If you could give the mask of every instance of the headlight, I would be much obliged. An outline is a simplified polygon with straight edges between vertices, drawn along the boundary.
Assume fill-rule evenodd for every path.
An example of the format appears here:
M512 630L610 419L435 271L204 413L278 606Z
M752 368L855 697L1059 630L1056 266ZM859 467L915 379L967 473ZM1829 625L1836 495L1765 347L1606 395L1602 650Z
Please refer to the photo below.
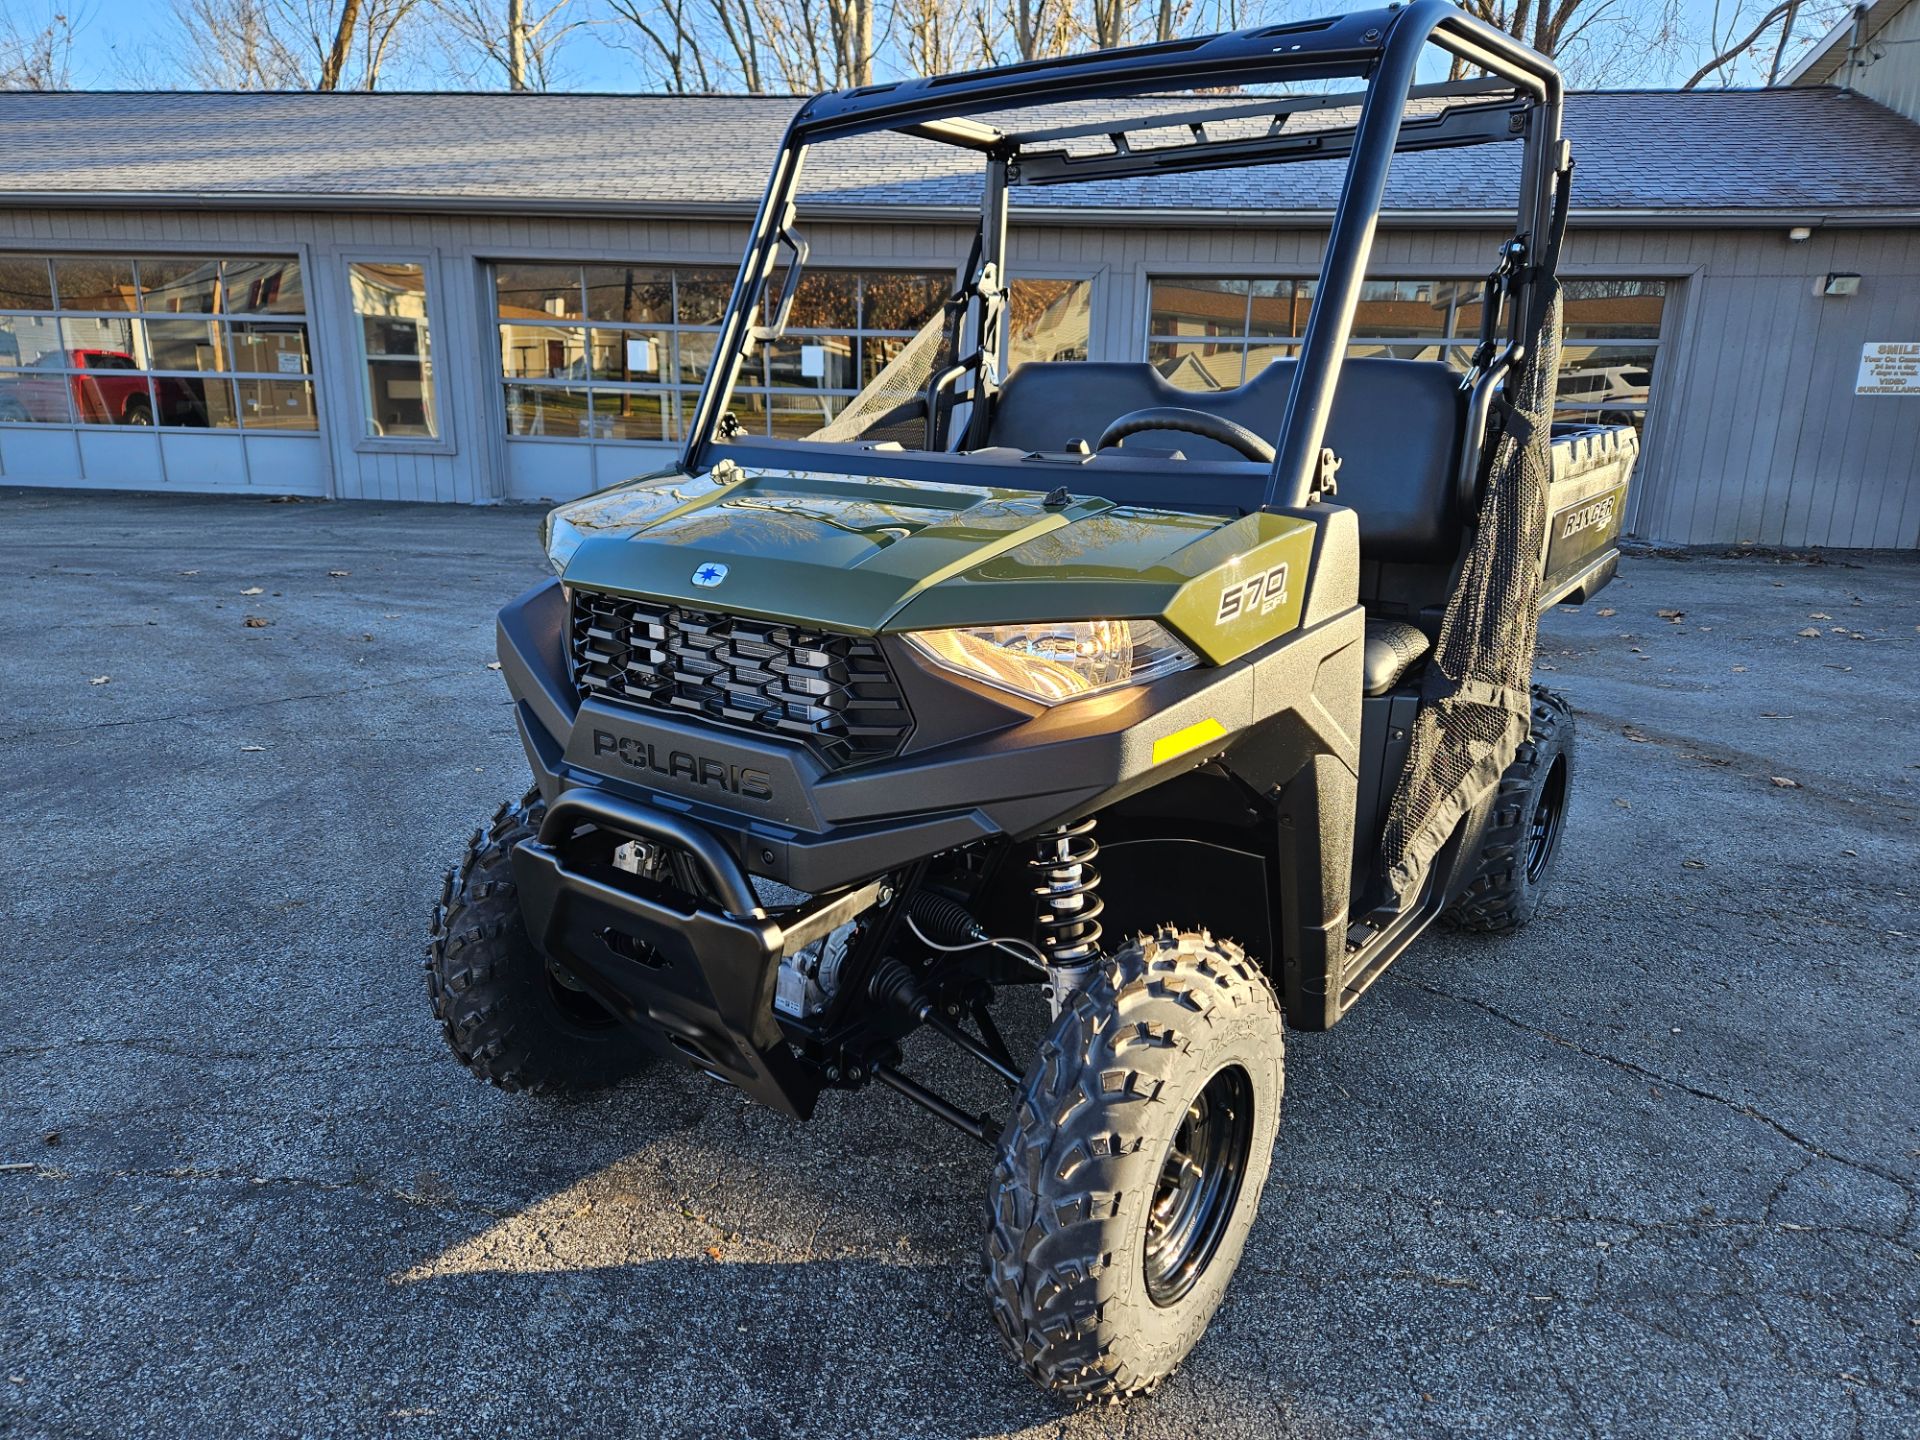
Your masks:
M572 523L564 514L566 506L547 512L542 529L542 540L547 558L556 575L562 574L573 555L587 537L587 532Z
M907 635L907 641L941 668L1050 705L1125 686L1141 684L1196 665L1197 657L1158 623L1150 620L1095 620L1029 623L922 631Z

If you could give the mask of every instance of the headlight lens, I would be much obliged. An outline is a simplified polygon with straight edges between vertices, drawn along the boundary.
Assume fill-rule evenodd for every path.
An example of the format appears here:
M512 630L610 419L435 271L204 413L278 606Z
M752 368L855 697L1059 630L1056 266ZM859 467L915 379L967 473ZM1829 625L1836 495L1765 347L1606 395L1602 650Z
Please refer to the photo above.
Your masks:
M922 631L907 635L909 643L942 668L1050 706L1124 686L1141 684L1196 665L1198 657L1158 623L1150 620L1095 620L1029 623Z
M549 512L544 519L542 539L547 558L556 575L562 574L573 555L587 537L586 532L569 521L564 513L565 506Z

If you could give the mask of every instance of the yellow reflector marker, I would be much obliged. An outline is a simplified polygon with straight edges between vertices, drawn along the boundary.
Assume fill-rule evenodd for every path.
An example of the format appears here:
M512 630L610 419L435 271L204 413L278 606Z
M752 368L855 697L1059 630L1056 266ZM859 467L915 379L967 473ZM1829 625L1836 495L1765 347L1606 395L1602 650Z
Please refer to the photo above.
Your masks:
M1158 739L1153 743L1152 762L1157 765L1197 749L1225 735L1227 730L1217 719L1209 717Z

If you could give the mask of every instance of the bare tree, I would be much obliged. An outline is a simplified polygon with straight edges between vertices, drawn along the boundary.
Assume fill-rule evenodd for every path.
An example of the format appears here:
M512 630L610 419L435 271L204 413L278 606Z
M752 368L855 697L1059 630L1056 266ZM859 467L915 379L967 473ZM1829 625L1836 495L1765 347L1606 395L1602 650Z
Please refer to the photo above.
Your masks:
M637 0L608 0L611 17L637 33L638 38L623 28L606 37L608 44L635 54L648 74L662 76L665 90L676 94L710 92L715 87L706 59L700 23L706 13L696 0L662 0L656 5Z
M1693 39L1696 53L1705 55L1698 67L1681 84L1681 89L1693 89L1709 83L1721 86L1746 83L1775 83L1786 67L1788 55L1793 52L1796 24L1804 17L1813 21L1798 49L1802 51L1829 26L1854 7L1845 0L1783 0L1759 10L1750 10L1744 0L1715 4L1709 17L1705 35Z
M449 60L461 77L473 84L487 74L498 74L512 91L548 90L556 79L556 63L565 40L589 20L572 14L573 0L551 0L544 10L526 0L431 0L442 27L442 41Z
M176 70L199 88L245 90L278 89L315 90L376 89L421 0L173 0L174 29L166 46Z
M337 90L352 44L355 28L359 18L360 0L344 0L336 24L334 38L323 62L318 88L322 90Z
M23 23L17 16L0 16L0 90L59 90L69 88L71 80L71 53L78 21L68 12L49 12L44 24Z

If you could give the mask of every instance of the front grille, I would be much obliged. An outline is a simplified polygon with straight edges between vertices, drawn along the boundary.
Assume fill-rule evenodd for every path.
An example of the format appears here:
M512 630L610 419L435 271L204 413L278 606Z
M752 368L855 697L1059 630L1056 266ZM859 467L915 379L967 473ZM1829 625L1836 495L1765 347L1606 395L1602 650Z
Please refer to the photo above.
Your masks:
M590 591L574 591L570 640L575 681L584 695L644 708L675 712L803 740L835 768L898 753L911 727L911 716L876 641Z

